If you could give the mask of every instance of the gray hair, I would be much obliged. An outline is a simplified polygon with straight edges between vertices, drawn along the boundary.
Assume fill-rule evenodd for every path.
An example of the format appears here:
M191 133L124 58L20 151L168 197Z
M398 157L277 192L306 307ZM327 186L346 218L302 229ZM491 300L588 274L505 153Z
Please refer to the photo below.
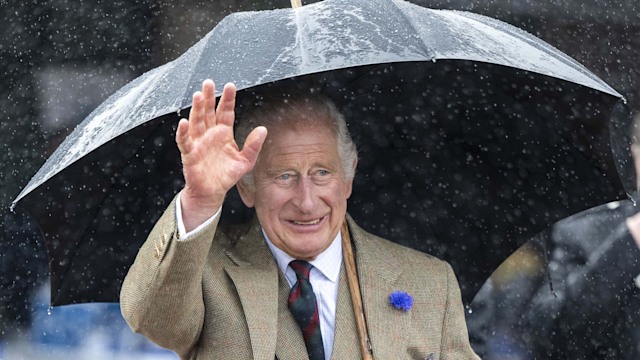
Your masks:
M248 106L248 109L244 115L240 114L235 132L235 136L238 146L242 147L250 131L258 126L264 126L270 131L276 131L281 126L294 123L312 122L323 121L336 136L338 147L338 153L342 163L345 179L352 180L355 175L355 166L358 156L356 147L349 133L345 118L330 99L318 94L287 94L279 97L260 97ZM247 186L254 189L253 169L240 180Z

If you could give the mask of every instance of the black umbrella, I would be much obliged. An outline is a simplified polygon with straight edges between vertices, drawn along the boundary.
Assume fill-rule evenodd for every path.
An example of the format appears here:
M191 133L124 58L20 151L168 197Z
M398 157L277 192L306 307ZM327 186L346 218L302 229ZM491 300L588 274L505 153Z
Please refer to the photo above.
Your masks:
M229 16L177 60L146 73L117 92L83 121L56 151L14 201L27 208L36 216L46 239L50 260L53 305L92 301L116 301L122 279L149 230L182 183L176 146L172 140L178 112L189 106L192 94L206 77L220 83L235 81L241 97L251 99L253 92L275 82L273 92L292 86L320 91L334 98L346 115L362 156L349 211L369 231L449 260L459 275L464 297L468 300L493 268L516 247L522 237L557 219L606 200L620 197L623 192L616 175L609 148L608 119L613 105L621 96L578 63L537 38L497 20L465 12L426 9L403 1L369 0L350 1L330 0L293 9L240 13ZM225 221L240 221L246 214L232 194L225 205Z

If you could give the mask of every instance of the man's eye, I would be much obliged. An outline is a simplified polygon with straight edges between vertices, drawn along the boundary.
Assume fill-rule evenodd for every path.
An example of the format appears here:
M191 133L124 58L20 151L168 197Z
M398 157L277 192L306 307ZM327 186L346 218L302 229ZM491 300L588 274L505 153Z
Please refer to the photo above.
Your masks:
M292 178L292 175L290 174L283 174L279 176L279 179L282 180L288 180Z
M331 173L329 170L322 169L314 172L313 176L312 176L315 181L326 181L330 179Z

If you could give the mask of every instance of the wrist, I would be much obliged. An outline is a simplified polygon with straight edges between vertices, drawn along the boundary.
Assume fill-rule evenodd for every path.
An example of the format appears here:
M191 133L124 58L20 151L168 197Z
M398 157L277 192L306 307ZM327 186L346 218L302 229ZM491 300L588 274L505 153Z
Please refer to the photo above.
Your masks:
M199 196L194 196L187 191L187 189L183 189L180 194L180 203L182 219L186 231L188 232L196 228L205 222L217 213L223 205L225 195L218 195L205 197Z

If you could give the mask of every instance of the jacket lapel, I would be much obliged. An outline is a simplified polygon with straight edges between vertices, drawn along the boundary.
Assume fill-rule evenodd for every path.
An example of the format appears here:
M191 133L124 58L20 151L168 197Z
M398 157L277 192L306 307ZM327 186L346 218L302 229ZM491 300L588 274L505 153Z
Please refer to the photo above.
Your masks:
M356 264L369 336L374 356L378 358L393 358L399 354L388 353L388 349L397 349L397 344L393 343L396 336L392 333L396 327L388 325L397 319L397 311L390 308L389 297L392 292L404 289L395 289L397 281L402 271L397 261L403 261L394 258L389 254L379 249L374 249L378 243L368 234L354 223L352 219L348 217L348 222L356 260Z
M355 320L352 301L347 278L343 264L340 271L339 286L336 312L335 327L335 334L332 354L331 359L339 360L346 359L362 359L362 356L359 345L359 340Z
M278 311L277 310L278 318L277 340L276 349L276 358L280 360L308 360L306 346L299 327L287 306L290 289L284 276L285 275L279 274L279 289Z
M248 232L240 236L235 246L226 252L230 261L225 264L225 270L235 285L246 319L250 337L252 350L255 359L273 359L275 355L276 343L276 333L278 326L278 284L279 270L262 236L258 222L254 221Z

